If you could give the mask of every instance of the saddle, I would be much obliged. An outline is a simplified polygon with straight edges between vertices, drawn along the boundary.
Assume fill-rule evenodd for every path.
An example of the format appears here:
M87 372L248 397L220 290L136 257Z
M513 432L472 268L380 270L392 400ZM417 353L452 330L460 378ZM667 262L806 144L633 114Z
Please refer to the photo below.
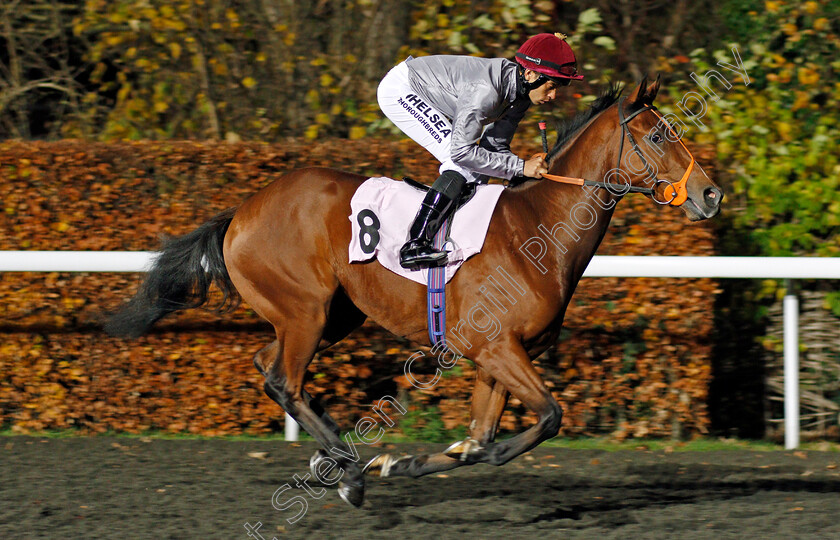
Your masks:
M401 267L399 261L399 251L405 242L407 232L429 187L415 182L395 180L382 177L373 177L362 183L352 197L349 219L351 226L351 234L348 255L348 262L366 262L375 258L382 266L399 275L426 286L428 269L408 270ZM494 209L504 188L496 184L478 186L473 184L463 190L458 202L461 207L454 215L451 225L447 228L452 241L446 246L449 256L445 279L449 281L464 261L481 251Z

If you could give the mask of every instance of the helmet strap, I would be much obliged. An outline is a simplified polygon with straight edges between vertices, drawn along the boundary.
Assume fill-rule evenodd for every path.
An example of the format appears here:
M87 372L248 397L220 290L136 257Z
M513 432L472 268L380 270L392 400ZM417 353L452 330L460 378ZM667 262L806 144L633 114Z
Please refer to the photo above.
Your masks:
M550 79L546 75L538 73L538 78L532 82L527 81L524 76L525 70L522 66L519 66L518 72L520 83L520 94L524 96L528 94L533 90L547 83Z

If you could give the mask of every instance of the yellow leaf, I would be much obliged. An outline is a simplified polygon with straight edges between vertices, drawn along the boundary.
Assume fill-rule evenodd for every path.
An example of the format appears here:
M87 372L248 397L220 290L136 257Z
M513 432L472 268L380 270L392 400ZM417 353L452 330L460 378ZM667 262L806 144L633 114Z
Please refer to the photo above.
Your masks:
M318 135L319 129L318 125L310 125L306 130L304 135L306 139L311 140L317 139Z
M241 81L242 85L249 89L252 88L257 85L257 81L253 78L249 76L250 77L246 77Z
M182 49L179 43L171 43L169 44L170 52L173 58L177 59L180 57Z
M796 91L796 100L792 106L792 110L795 111L807 107L810 103L810 98L807 92L800 91Z
M797 74L800 84L807 85L814 84L819 81L819 74L814 70L810 68L804 67L800 67Z
M333 82L334 80L332 76L326 73L323 73L320 78L320 84L322 87L326 87L330 86Z
M154 111L158 113L162 113L167 111L169 107L168 103L164 101L156 101L154 104Z
M122 43L123 39L122 35L116 34L112 34L105 38L105 40L106 44L110 46L116 46Z
M783 140L787 141L791 141L791 133L792 129L791 125L785 122L777 122L776 125L777 130Z
M791 70L786 68L779 72L777 80L782 83L789 83L792 77Z
M349 132L349 138L352 140L356 140L364 138L366 135L366 128L359 126L352 126Z

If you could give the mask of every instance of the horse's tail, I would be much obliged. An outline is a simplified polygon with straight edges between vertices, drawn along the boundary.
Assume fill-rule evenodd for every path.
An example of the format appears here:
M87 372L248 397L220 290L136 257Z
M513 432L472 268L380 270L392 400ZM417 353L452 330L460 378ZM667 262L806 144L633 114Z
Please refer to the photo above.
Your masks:
M155 260L137 294L107 319L105 331L112 336L137 337L147 332L154 323L170 313L201 306L208 302L210 285L214 284L223 292L223 299L215 309L220 312L234 309L241 299L232 282L226 268L223 255L223 241L236 209L232 208L222 212L189 234L169 240Z

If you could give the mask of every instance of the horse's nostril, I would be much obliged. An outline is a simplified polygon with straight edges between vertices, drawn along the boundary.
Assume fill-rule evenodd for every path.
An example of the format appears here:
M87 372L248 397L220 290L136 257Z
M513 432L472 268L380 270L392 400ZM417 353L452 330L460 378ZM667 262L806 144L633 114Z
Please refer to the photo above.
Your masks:
M704 190L704 197L708 205L714 206L719 204L722 197L722 193L718 188L709 187Z

